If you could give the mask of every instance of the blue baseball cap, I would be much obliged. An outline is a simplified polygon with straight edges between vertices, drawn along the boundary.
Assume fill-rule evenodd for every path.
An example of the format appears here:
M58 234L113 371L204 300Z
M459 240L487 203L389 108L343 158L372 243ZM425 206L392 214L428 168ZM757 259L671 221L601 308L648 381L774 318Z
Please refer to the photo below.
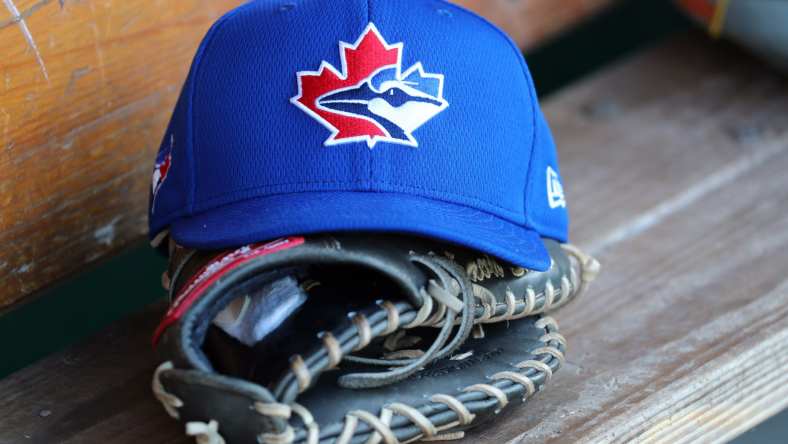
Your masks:
M272 0L247 3L218 19L200 44L154 165L149 219L151 240L168 234L185 247L205 249L225 248L289 235L344 231L399 232L428 236L472 247L526 268L545 271L551 262L541 236L566 242L568 219L553 139L539 107L533 82L519 50L501 30L469 11L440 0Z

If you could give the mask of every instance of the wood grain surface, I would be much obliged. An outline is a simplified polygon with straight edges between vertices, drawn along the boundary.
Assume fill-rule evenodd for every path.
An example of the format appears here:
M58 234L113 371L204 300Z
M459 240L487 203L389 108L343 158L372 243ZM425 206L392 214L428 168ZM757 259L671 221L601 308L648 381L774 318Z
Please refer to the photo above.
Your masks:
M604 270L586 300L555 315L569 341L568 365L531 405L505 418L499 425L471 435L466 443L725 442L788 405L788 178L788 81L728 46L701 44L697 41L676 41L625 61L552 98L545 110L557 137L572 215L573 239L598 257Z
M241 0L97 1L3 0L0 4L0 210L0 308L141 237L145 231L149 175L153 155L198 42L214 19Z
M223 12L243 1L239 0L120 0L1 0L0 11L0 246L0 309L27 296L142 237L146 231L146 210L151 162L197 44L211 23ZM611 0L562 0L480 1L466 0L459 2L478 11L505 27L523 46L531 46L600 8Z
M556 315L569 342L568 362L546 389L525 406L509 412L481 431L473 432L461 443L724 442L788 405L788 174L788 81L732 48L712 44L695 35L679 38L624 61L550 99L545 108L557 138L572 214L574 241L599 256L604 271L587 296ZM81 345L51 357L0 382L0 443L88 443L111 442L185 443L180 426L166 416L149 392L149 378L157 362L147 345L150 331L164 307L155 306Z

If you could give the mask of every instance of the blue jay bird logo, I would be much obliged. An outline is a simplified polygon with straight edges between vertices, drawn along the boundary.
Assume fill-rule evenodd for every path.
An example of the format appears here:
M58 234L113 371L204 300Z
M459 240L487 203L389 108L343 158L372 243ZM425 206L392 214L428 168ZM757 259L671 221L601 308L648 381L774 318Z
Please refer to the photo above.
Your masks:
M318 72L298 72L299 94L290 101L332 131L331 136L325 141L325 145L364 141L371 149L378 142L382 141L416 147L418 143L412 133L449 106L443 95L443 74L426 73L420 61L403 72L401 68L402 42L391 46L383 39L374 24L370 23L358 41L352 45L340 41L342 65L341 73L325 61Z
M152 175L151 189L152 193L151 212L155 212L155 204L158 193L167 178L172 162L172 150L174 146L174 135L171 134L169 138L169 142L164 144L160 149L155 162Z

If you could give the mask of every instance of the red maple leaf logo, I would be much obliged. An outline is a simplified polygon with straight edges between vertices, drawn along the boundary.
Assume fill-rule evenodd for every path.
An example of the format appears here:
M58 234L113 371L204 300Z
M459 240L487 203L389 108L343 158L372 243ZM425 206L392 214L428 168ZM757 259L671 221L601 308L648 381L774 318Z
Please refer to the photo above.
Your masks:
M340 53L342 61L342 71L340 72L324 61L317 72L298 72L298 79L300 94L291 100L295 104L314 117L332 131L332 135L324 144L329 145L351 141L366 140L372 145L375 139L388 137L386 130L373 120L360 117L342 114L318 107L318 98L329 92L356 85L383 67L399 67L403 43L388 45L374 25L370 24L354 45L340 41Z

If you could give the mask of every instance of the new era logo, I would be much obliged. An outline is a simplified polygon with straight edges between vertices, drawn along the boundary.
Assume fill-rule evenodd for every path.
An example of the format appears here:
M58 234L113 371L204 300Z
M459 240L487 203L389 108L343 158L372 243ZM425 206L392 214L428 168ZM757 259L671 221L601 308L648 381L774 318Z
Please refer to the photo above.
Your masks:
M548 203L551 209L560 208L558 207L565 208L566 204L563 188L557 173L551 166L548 166L546 171L547 185L547 191Z

